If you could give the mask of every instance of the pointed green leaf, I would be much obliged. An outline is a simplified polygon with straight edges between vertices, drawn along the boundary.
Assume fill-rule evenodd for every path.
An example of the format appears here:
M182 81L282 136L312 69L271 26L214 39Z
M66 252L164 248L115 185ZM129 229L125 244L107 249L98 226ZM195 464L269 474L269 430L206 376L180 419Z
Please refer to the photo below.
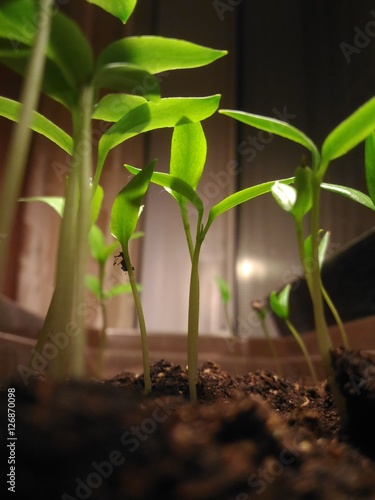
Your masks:
M208 221L206 228L208 228L217 217L221 214L238 205L248 201L254 198L259 196L270 192L272 188L276 181L271 181L264 183L244 189L233 194L229 196L210 209ZM292 183L294 181L294 177L289 178L278 181L288 184Z
M200 121L195 123L189 123L181 125L175 127L172 138L170 168L170 174L183 180L187 183L194 189L196 189L202 175L207 155L207 141Z
M35 20L37 19L38 11L38 7L37 3L29 0L10 0L1 2L0 17L0 37L8 41L9 45L13 50L15 55L19 46L18 42L31 47L33 43L36 26Z
M200 98L170 98L162 99L158 102L148 102L133 109L110 128L102 137L99 142L98 153L98 161L97 170L95 176L96 182L99 180L102 168L106 157L109 151L122 142L143 132L162 128L173 127L184 123L201 121L209 117L216 111L220 98L219 94L212 96Z
M217 50L209 48L179 39L173 39L155 36L143 36L139 37L129 37L115 42L105 48L100 55L97 64L102 65L117 62L127 62L141 67L153 74L163 72L169 70L192 68L204 66L227 54L227 51Z
M339 194L368 208L372 210L375 210L374 204L369 196L362 192L358 190L349 187L333 184L326 183L322 183L321 188L331 192Z
M296 201L297 197L297 192L295 188L289 185L276 181L272 187L271 192L274 198L281 208L286 212L291 213L293 207Z
M46 137L56 144L66 152L71 155L73 150L73 140L69 135L45 117L39 113L34 111L32 116L31 129L40 134ZM12 121L18 121L21 105L20 103L4 97L0 97L0 115Z
M374 204L375 202L375 132L373 132L366 138L365 145L365 169L367 189L371 199Z
M111 213L111 232L118 240L123 248L127 248L130 239L135 231L138 221L143 198L147 191L151 178L155 164L155 162L152 162L130 181L120 192L117 196L114 202Z
M86 287L90 290L97 299L100 299L101 293L100 285L98 277L95 276L90 274L86 274L85 277L85 283Z
M94 225L90 228L89 235L89 242L90 252L94 260L100 263L104 263L106 261L102 259L103 251L106 247L104 235L100 228L96 225Z
M296 201L291 211L296 220L302 220L305 215L309 212L312 206L313 201L312 192L312 173L310 167L297 167L295 174L295 183L297 194Z
M218 112L228 116L229 116L243 123L268 132L285 138L295 142L303 146L311 152L315 162L319 162L319 153L317 148L313 141L301 131L295 127L284 121L279 120L275 118L266 117L241 111L222 109Z
M46 204L55 210L60 217L62 217L64 211L65 201L64 197L52 196L37 196L33 197L19 198L19 200L17 201L24 202L33 202L38 201Z
M231 294L228 283L222 278L220 277L216 277L215 279L220 291L220 296L223 303L226 304L231 300Z
M95 4L119 19L125 24L129 18L133 11L137 3L137 0L86 0L90 3Z
M351 115L333 130L324 141L322 148L322 163L325 168L330 161L343 155L352 149L367 138L375 129L375 97L373 97Z
M101 208L104 195L104 192L102 187L101 186L97 186L91 204L91 225L95 224L99 216Z
M327 231L326 232L319 243L318 252L319 263L320 267L322 266L326 256L328 250L330 238L330 233L331 232Z
M142 68L131 64L123 63L113 63L102 66L98 70L95 77L95 84L97 88L105 88L114 91L125 92L146 97L147 99L156 101L160 99L160 88L157 78Z
M287 284L278 295L274 290L270 295L270 306L274 313L280 318L285 320L289 318L289 297L291 289L291 284Z
M104 294L105 299L108 299L117 296L125 294L132 293L132 291L130 283L121 283L116 285L105 291ZM141 291L142 287L138 284L137 285L137 291Z
M203 213L203 203L201 199L194 189L188 184L183 180L169 174L161 172L154 172L150 181L165 188L170 194L174 195L177 193L185 198L196 208L199 213ZM126 164L125 163L125 168L134 175L137 175L141 170Z
M146 99L140 96L125 94L108 94L101 99L96 105L92 117L94 119L102 120L110 122L116 122L125 116L127 113L143 104L147 103Z

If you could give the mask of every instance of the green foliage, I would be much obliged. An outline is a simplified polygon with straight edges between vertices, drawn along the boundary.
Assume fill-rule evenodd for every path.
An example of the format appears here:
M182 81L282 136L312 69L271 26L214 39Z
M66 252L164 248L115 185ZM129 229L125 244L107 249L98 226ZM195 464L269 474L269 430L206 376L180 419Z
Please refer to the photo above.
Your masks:
M100 7L109 13L118 18L125 24L131 15L136 5L137 0L87 0L88 2L96 5Z
M231 294L228 283L222 278L220 277L216 277L215 279L217 284L219 288L221 300L222 300L223 304L227 304L231 299Z
M291 284L287 284L278 294L276 291L272 291L270 295L270 306L273 312L280 318L285 320L289 318L289 299L291 288Z

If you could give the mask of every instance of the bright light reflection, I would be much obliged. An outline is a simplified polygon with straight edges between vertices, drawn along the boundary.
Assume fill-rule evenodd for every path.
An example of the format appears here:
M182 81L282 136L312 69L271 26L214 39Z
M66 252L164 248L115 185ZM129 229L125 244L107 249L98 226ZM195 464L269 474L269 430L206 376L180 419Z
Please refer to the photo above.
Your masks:
M241 279L247 279L253 274L254 270L254 265L251 260L248 259L244 259L239 262L237 267L238 277Z

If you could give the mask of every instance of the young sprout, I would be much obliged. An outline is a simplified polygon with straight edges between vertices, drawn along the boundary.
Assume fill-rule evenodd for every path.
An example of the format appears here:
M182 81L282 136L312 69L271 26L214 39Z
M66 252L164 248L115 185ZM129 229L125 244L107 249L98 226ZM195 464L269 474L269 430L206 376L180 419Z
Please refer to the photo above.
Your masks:
M211 226L218 216L239 205L263 194L269 193L275 181L271 181L244 189L230 195L211 208L206 216L204 209L204 205L196 190L204 168L206 156L206 142L203 129L200 123L196 122L189 123L185 123L175 127L172 138L170 169L169 173L154 172L151 178L152 182L162 186L169 192L176 201L179 207L190 256L191 266L189 296L188 327L188 372L190 400L197 401L198 353L199 319L200 292L199 275L199 264L201 247ZM187 207L189 202L197 212L197 221L195 225L195 231L192 231ZM141 171L129 165L124 165L131 173L136 174ZM281 182L291 183L294 178L281 180Z
M129 274L129 279L134 299L139 324L141 339L145 394L151 393L151 382L148 343L145 319L129 253L129 243L135 232L136 228L142 208L143 199L146 193L153 173L155 162L152 162L130 181L120 192L117 196L114 202L111 213L111 232L121 245L123 262L121 265Z
M291 322L289 318L289 297L291 288L291 284L287 284L278 295L276 291L272 291L270 295L270 306L273 312L280 318L284 320L289 330L298 344L304 356L310 372L312 378L315 384L318 382L317 375L310 356L303 340Z
M256 300L251 303L252 308L259 318L263 334L268 344L270 350L275 362L276 368L278 373L282 376L284 375L284 370L274 342L269 332L266 322L266 317L268 313L268 309L267 305L265 301Z
M40 356L48 337L68 330L74 332L66 349L62 350L51 365L54 378L81 377L85 375L85 353L86 341L84 317L81 313L85 300L85 277L90 221L90 206L99 184L102 171L109 151L128 139L146 131L174 126L185 121L201 121L212 115L218 107L219 95L195 98L161 98L159 74L167 71L205 66L224 56L228 52L212 49L182 40L153 36L134 36L115 41L104 48L95 60L92 48L78 26L60 11L54 11L48 40L49 14L54 3L50 0L32 1L28 0L6 1L0 10L0 38L19 45L23 50L1 50L0 62L25 77L25 96L32 98L28 105L0 96L0 115L17 122L21 120L24 133L17 137L16 148L11 150L12 164L26 154L28 127L47 137L68 154L69 158L63 219L61 224L55 278L55 290L35 350ZM36 92L39 86L37 80L33 84L28 77L28 67L40 75L44 54L47 59L41 88L44 93L67 109L71 118L71 136L45 117L34 111ZM126 23L136 6L137 0L89 0ZM5 204L0 212L0 225L2 234L7 233L14 189L6 189ZM92 119L111 124L98 141L92 139ZM36 40L37 58L29 59L30 49ZM21 176L9 167L12 182ZM5 259L0 254L0 281ZM47 47L38 42L39 38L48 39ZM93 163L94 145L97 161L95 169ZM39 4L43 11L43 16L39 15ZM40 27L35 19L43 20ZM0 253L5 249L5 245L1 245ZM6 219L3 225L1 218Z
M220 112L248 125L283 137L299 144L306 148L311 153L311 207L310 212L311 228L312 266L307 270L311 286L311 294L317 339L322 358L324 368L339 412L342 418L345 419L345 404L342 396L338 390L331 363L330 354L332 343L329 335L324 313L321 278L319 258L320 204L320 189L322 188L339 193L364 205L374 210L374 205L369 197L349 187L326 184L323 180L329 165L332 161L347 153L370 136L375 129L375 97L373 97L335 128L326 138L320 151L311 139L298 129L286 122L277 119L234 110L220 110Z

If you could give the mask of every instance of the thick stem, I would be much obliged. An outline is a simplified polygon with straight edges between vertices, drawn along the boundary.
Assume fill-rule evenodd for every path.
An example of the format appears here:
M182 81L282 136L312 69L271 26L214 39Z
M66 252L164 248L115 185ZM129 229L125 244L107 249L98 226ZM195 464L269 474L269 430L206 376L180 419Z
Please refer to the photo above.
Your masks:
M122 248L123 252L124 259L129 276L130 283L135 304L136 312L138 319L141 337L142 354L144 378L145 392L148 395L151 391L151 387L150 366L149 357L148 340L146 326L141 302L134 274L129 255L128 248Z
M22 104L18 123L14 127L5 164L4 173L0 195L2 206L7 208L0 212L0 291L3 291L9 247L9 235L13 226L17 203L21 190L32 133L30 126L33 111L37 106L39 94L45 63L45 54L50 32L52 6L54 0L39 0L39 24L36 31L36 35L22 88L20 100Z
M188 328L188 376L190 400L195 403L197 399L197 389L196 391L198 368L198 350L199 328L199 309L200 297L199 274L199 259L201 246L203 240L198 237L195 247L192 262L190 282L189 299Z
M320 187L321 179L318 173L314 170L312 179L313 201L311 215L311 226L312 248L313 261L310 270L311 275L312 297L315 326L318 344L328 382L334 398L338 412L343 419L345 418L345 402L337 386L331 363L330 354L332 347L332 343L329 335L324 313L322 294L322 287L319 260L319 237L320 205Z

